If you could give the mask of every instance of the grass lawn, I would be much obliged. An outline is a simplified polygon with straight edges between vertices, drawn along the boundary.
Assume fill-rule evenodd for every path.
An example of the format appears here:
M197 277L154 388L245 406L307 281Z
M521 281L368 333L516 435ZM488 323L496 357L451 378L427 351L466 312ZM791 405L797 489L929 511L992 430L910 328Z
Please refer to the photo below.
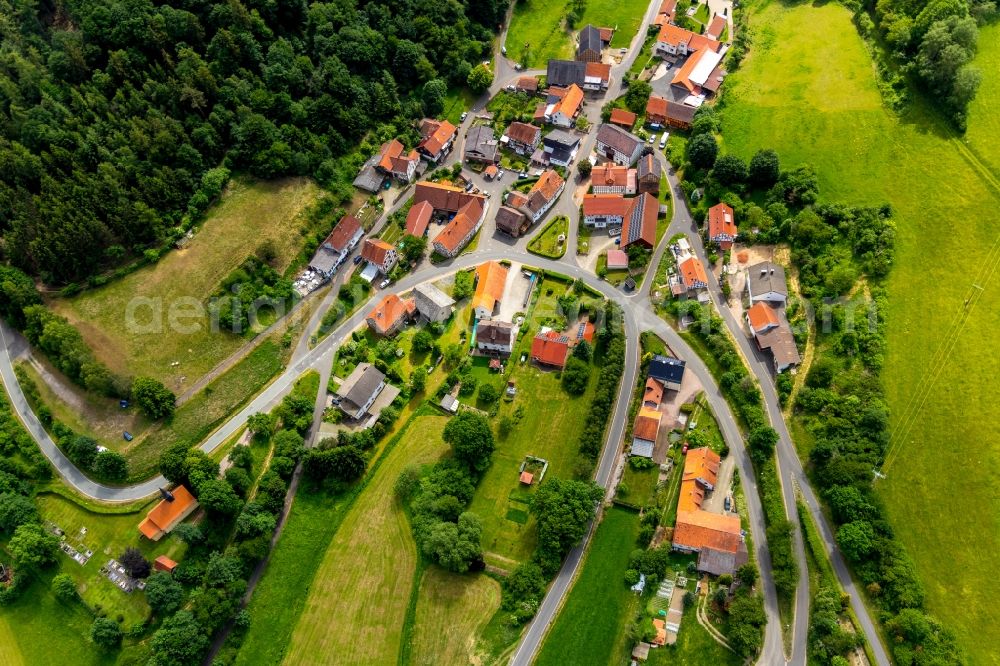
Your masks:
M560 259L566 252L566 238L568 234L568 219L564 216L558 216L549 222L532 238L527 247L528 251L534 254L553 259Z
M993 399L1000 388L991 341L1000 326L1000 285L986 269L997 231L990 225L966 224L985 210L997 209L1000 198L941 121L917 100L901 118L884 110L874 81L872 64L846 9L836 4L785 6L773 2L754 11L755 43L751 57L727 80L727 104L723 112L726 149L746 157L762 146L776 148L785 166L808 162L818 167L822 199L855 204L892 203L897 227L896 261L888 283L888 345L882 379L892 414L893 441L901 443L901 454L886 467L887 478L876 486L886 503L896 533L913 556L927 592L927 609L955 632L970 663L991 663L1000 637L994 602L1000 594L1000 580L993 573L1000 563L1000 530L983 529L982 516L1000 514L1000 478L990 473L969 484L964 469L992 470L1000 461L1000 403ZM969 141L978 153L996 155L995 112L990 104L999 86L997 69L984 69L982 96L973 108ZM996 39L985 38L981 60L996 58ZM962 327L954 326L966 311L965 300L978 293ZM823 40L813 40L810 26L824 25ZM917 183L939 184L939 192L913 185ZM999 34L994 26L984 36ZM964 267L956 277L952 267Z
M626 663L627 646L626 625L640 604L640 598L628 589L623 579L639 530L639 517L637 513L616 507L608 509L596 533L581 570L554 624L547 635L535 664L539 666L571 664L611 664Z
M983 79L976 98L970 107L966 143L973 152L990 167L995 175L1000 174L1000 117L997 113L997 109L1000 104L1000 23L979 28L978 54L973 64L982 71Z
M398 655L403 621L416 564L417 554L407 519L391 490L399 474L408 464L432 462L449 449L440 438L447 418L435 416L422 416L411 422L406 436L389 453L342 522L317 569L288 647L287 658L290 663L335 664L353 663L396 664Z
M149 561L160 555L166 555L177 561L181 560L186 547L180 540L169 536L158 542L140 539L137 527L153 503L147 504L141 511L129 514L111 515L91 513L59 495L44 494L37 496L37 504L43 520L53 522L65 532L68 544L81 551L81 544L95 553L85 565L80 565L61 552L57 561L60 572L69 574L76 580L82 597L89 606L102 608L112 618L123 615L125 628L145 621L150 611L144 594L140 591L125 593L99 572L110 558L118 558L128 545L139 548ZM81 537L81 529L86 529L86 535Z
M649 3L644 0L587 0L586 9L577 26L583 27L589 23L599 27L606 27L617 28L610 44L611 48L616 49L628 47L639 27Z
M544 68L549 59L572 59L574 50L569 34L565 29L564 18L568 8L568 0L557 0L550 2L543 0L521 0L515 5L505 44L509 58L522 63L527 69Z
M441 664L456 664L473 663L473 648L477 637L500 606L500 586L497 581L483 574L455 574L436 566L430 566L426 570L420 582L415 620L411 663L415 666L437 666Z
M471 108L477 97L471 90L464 86L458 87L453 86L448 90L444 100L444 109L441 115L448 120L457 126L460 122L461 114L467 111Z
M693 606L684 612L676 643L672 646L665 646L650 650L647 666L663 666L679 664L686 666L738 666L744 662L739 657L716 642L704 627L697 622L696 610ZM689 589L694 585L689 582Z
M156 377L178 393L240 347L247 339L230 333L211 332L207 317L203 314L206 300L225 277L268 239L277 249L279 269L288 265L300 252L307 223L302 212L316 199L320 191L313 182L303 177L256 183L237 178L227 187L221 201L209 211L208 217L186 249L170 251L161 261L71 299L54 299L50 304L55 311L71 319L99 359L121 375ZM127 325L130 304L151 303L135 310L136 327ZM150 311L160 314L151 318Z

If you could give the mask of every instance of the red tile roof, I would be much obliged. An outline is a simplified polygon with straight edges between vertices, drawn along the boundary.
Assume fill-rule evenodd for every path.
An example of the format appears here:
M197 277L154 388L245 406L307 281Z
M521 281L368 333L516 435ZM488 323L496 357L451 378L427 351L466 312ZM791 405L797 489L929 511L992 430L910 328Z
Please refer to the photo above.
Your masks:
M471 200L463 206L439 234L434 239L434 244L439 244L450 253L457 251L478 223L483 214L483 205L477 200Z
M713 487L717 484L717 476L721 461L720 456L708 447L700 447L687 451L683 471L682 481L690 480L694 481L701 480Z
M711 549L731 553L737 552L742 542L740 520L738 516L717 514L702 510L682 512L678 507L677 520L673 535L673 544L693 550Z
M378 165L385 170L394 173L406 173L408 170L408 163L416 161L420 158L415 151L411 151L408 155L403 155L405 149L402 143L395 139L393 139L381 146Z
M540 139L540 128L531 124L514 121L510 124L505 133L509 140L524 144L532 145Z
M624 217L628 212L630 205L629 200L618 194L589 194L584 196L582 208L584 216L598 216L615 215Z
M557 331L551 330L545 333L540 333L532 340L531 355L532 359L541 364L563 368L569 351L569 342L568 337Z
M709 236L710 240L731 240L737 236L737 227L733 209L725 203L719 203L710 208L708 212L708 218Z
M496 303L502 299L508 274L508 268L496 261L487 261L476 268L476 286L472 301L472 307L477 308L481 307L492 312Z
M424 235L426 231L433 213L433 206L427 201L422 201L411 206L406 218L406 233L410 235L419 237Z
M614 29L607 27L600 27L599 30L601 40L605 43L608 43L613 39Z
M363 259L379 266L383 266L385 262L387 254L395 249L393 245L388 244L380 239L373 239L369 238L363 243L361 255Z
M436 183L428 181L423 181L416 184L414 194L414 206L423 201L428 201L436 211L457 212L471 201L478 201L481 207L485 202L485 196L467 193L461 188L444 183Z
M636 114L624 109L616 108L611 111L609 122L630 129L634 126L637 118Z
M627 252L617 249L611 249L607 251L607 257L606 262L608 270L616 270L627 269L629 264Z
M653 378L649 377L646 382L644 393L643 402L657 406L662 402L664 387L659 381Z
M535 193L541 194L546 202L551 201L559 193L565 182L556 170L549 169L544 171L528 192L529 201Z
M380 333L394 328L400 320L413 314L416 309L415 299L402 300L397 294L387 294L365 318Z
M154 562L154 570L159 571L172 572L179 564L165 555L159 555Z
M627 187L628 183L629 167L610 162L606 162L605 164L594 168L591 173L591 184L596 187L600 186L609 187Z
M747 310L747 316L751 329L756 333L778 326L780 323L776 312L771 306L762 301L759 301Z
M684 285L689 289L696 288L707 285L708 281L706 272L700 260L692 256L680 264L679 268Z
M342 252L361 229L361 224L357 218L348 215L343 217L327 238L325 244L330 245L336 252Z
M584 95L582 89L575 84L571 84L566 90L561 99L555 105L551 113L552 116L560 112L568 118L573 118L578 114L583 103Z
M417 146L436 158L440 153L443 147L454 138L457 132L457 128L447 120L442 120L424 119L421 124L421 134L424 138Z
M535 92L538 88L538 79L534 76L522 76L517 81L516 86L517 90Z
M520 474L520 483L527 485L531 485L533 481L533 474L527 471L525 471Z
M658 433L661 420L661 414L658 410L646 407L642 407L636 417L633 428L633 437L649 441L655 441Z
M667 116L668 101L664 98L653 95L651 95L647 103L646 110L647 120L654 119L658 122L664 121Z
M186 487L179 486L170 492L174 500L163 499L148 513L146 519L140 523L139 528L143 535L153 540L157 540L164 532L168 532L182 519L198 506L198 502Z
M611 65L602 63L591 62L587 62L585 69L585 76L588 77L600 78L605 83L610 82Z
M685 45L688 51L695 51L704 48L708 48L713 51L718 52L722 45L717 41L672 24L667 23L661 26L657 41L669 44L673 46Z
M727 23L724 17L717 14L713 19L711 23L704 33L708 38L717 40L721 37L726 27Z

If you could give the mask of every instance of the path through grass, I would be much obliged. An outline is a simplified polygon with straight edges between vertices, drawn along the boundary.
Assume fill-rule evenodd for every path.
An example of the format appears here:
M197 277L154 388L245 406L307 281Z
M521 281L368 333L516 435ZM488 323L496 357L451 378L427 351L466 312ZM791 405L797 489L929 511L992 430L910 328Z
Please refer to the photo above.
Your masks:
M186 249L169 252L162 260L102 288L87 291L72 299L54 299L51 304L54 310L72 320L98 358L118 373L128 376L153 376L179 393L243 344L245 337L211 331L205 316L191 316L232 270L254 253L259 244L270 240L276 249L279 269L283 269L299 252L305 240L299 231L306 227L303 211L316 199L320 189L311 181L300 177L257 183L236 179L227 188L220 203L215 206ZM156 311L162 327L149 326L146 330L128 324L129 305L138 299L151 299L134 313L137 324L148 324Z
M750 20L756 32L752 57L728 80L724 116L726 149L747 157L759 147L775 147L786 167L805 162L817 165L823 200L858 204L892 203L898 230L896 264L889 279L888 344L883 375L899 452L879 486L897 534L913 555L927 591L928 609L956 633L971 663L992 663L1000 636L1000 613L994 601L1000 594L1000 581L992 573L1000 563L1000 472L1000 404L995 399L1000 383L992 341L1000 327L1000 281L987 270L998 230L983 215L1000 207L1000 197L961 153L949 129L918 103L900 119L884 110L873 78L873 66L846 10L837 4L785 6L773 3L758 6ZM982 96L973 109L969 139L977 152L997 154L995 109L988 102L997 95L1000 73L985 70ZM996 58L997 47L987 43L997 28L984 31L982 59ZM823 39L815 40L813 28L823 25ZM976 470L975 482L969 483L969 469ZM976 296L967 312L964 300Z
M316 573L288 648L286 662L292 664L396 664L403 622L415 568L417 555L407 518L394 496L393 486L400 472L409 464L432 462L448 450L440 436L447 418L438 416L421 416L412 421L404 437L388 455L341 524Z
M482 629L500 606L500 584L484 574L455 574L435 566L429 566L422 578L419 589L413 638L412 661L413 666L437 666L443 664L460 664L473 663L473 648Z

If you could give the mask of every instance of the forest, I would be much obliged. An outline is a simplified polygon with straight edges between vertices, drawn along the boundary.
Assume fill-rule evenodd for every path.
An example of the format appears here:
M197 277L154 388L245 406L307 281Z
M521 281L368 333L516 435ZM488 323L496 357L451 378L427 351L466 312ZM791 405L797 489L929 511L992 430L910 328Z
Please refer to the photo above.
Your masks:
M289 175L309 175L328 188L346 192L360 158L355 149L367 133L394 134L421 116L438 112L448 88L464 85L474 64L481 61L507 6L503 0L342 0L308 3L303 0L155 1L149 0L65 1L0 0L0 165L0 229L2 258L51 285L73 284L141 258L152 260L197 221L221 189L219 174L231 168L265 178Z

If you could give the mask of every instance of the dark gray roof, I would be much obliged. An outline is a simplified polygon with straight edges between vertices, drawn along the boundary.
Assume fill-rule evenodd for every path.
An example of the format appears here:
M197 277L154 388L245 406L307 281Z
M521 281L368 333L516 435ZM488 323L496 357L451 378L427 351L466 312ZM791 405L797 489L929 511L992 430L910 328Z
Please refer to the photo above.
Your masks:
M659 181L662 171L662 166L653 154L641 156L637 164L637 177L641 179L646 176L652 175Z
M579 138L561 129L555 129L543 138L543 144L548 147L555 148L562 148L571 151L581 142Z
M773 292L787 296L786 278L784 269L781 265L771 262L761 262L748 268L748 286L752 295L763 294L769 292Z
M384 176L377 171L375 167L375 163L377 155L366 162L353 182L354 186L372 193L378 192L381 188L384 178Z
M662 382L676 383L680 383L683 378L685 367L685 361L660 355L655 355L649 364L648 371L648 376L653 378Z
M498 142L491 127L483 125L471 127L467 135L465 145L465 155L472 154L487 160L495 161L498 153Z
M597 141L618 151L626 155L632 155L638 146L643 145L643 140L622 128L611 124L602 124L599 128L596 138Z
M564 87L574 83L579 86L583 86L585 79L586 67L586 63L581 61L549 60L547 70L547 82L549 86L557 86Z
M417 299L418 309L420 304L420 299L425 299L430 302L439 307L449 307L455 304L455 301L449 296L431 283L427 283L416 286L413 291Z
M749 561L745 542L741 542L735 553L706 548L700 550L697 565L698 570L714 575L733 574L741 566Z
M331 251L326 248L320 247L310 262L309 267L326 274L330 272L336 264L340 254Z
M512 323L496 320L481 320L477 323L476 336L476 340L477 344L484 343L510 345L514 327Z
M756 339L761 349L765 349L769 351L778 367L783 368L793 365L798 365L801 361L792 332L787 321L783 316L779 316L779 325L756 335Z
M341 385L337 392L348 405L358 408L367 403L379 389L381 384L385 381L385 375L369 363L360 363Z
M579 45L576 54L580 54L588 50L593 50L600 53L603 46L599 29L588 23L579 33Z
M498 210L495 218L497 229L506 233L512 236L520 236L522 232L521 230L526 221L525 216L519 211L507 206L501 206Z
M693 120L697 108L680 103L668 100L667 105L667 118L678 122L690 124Z

